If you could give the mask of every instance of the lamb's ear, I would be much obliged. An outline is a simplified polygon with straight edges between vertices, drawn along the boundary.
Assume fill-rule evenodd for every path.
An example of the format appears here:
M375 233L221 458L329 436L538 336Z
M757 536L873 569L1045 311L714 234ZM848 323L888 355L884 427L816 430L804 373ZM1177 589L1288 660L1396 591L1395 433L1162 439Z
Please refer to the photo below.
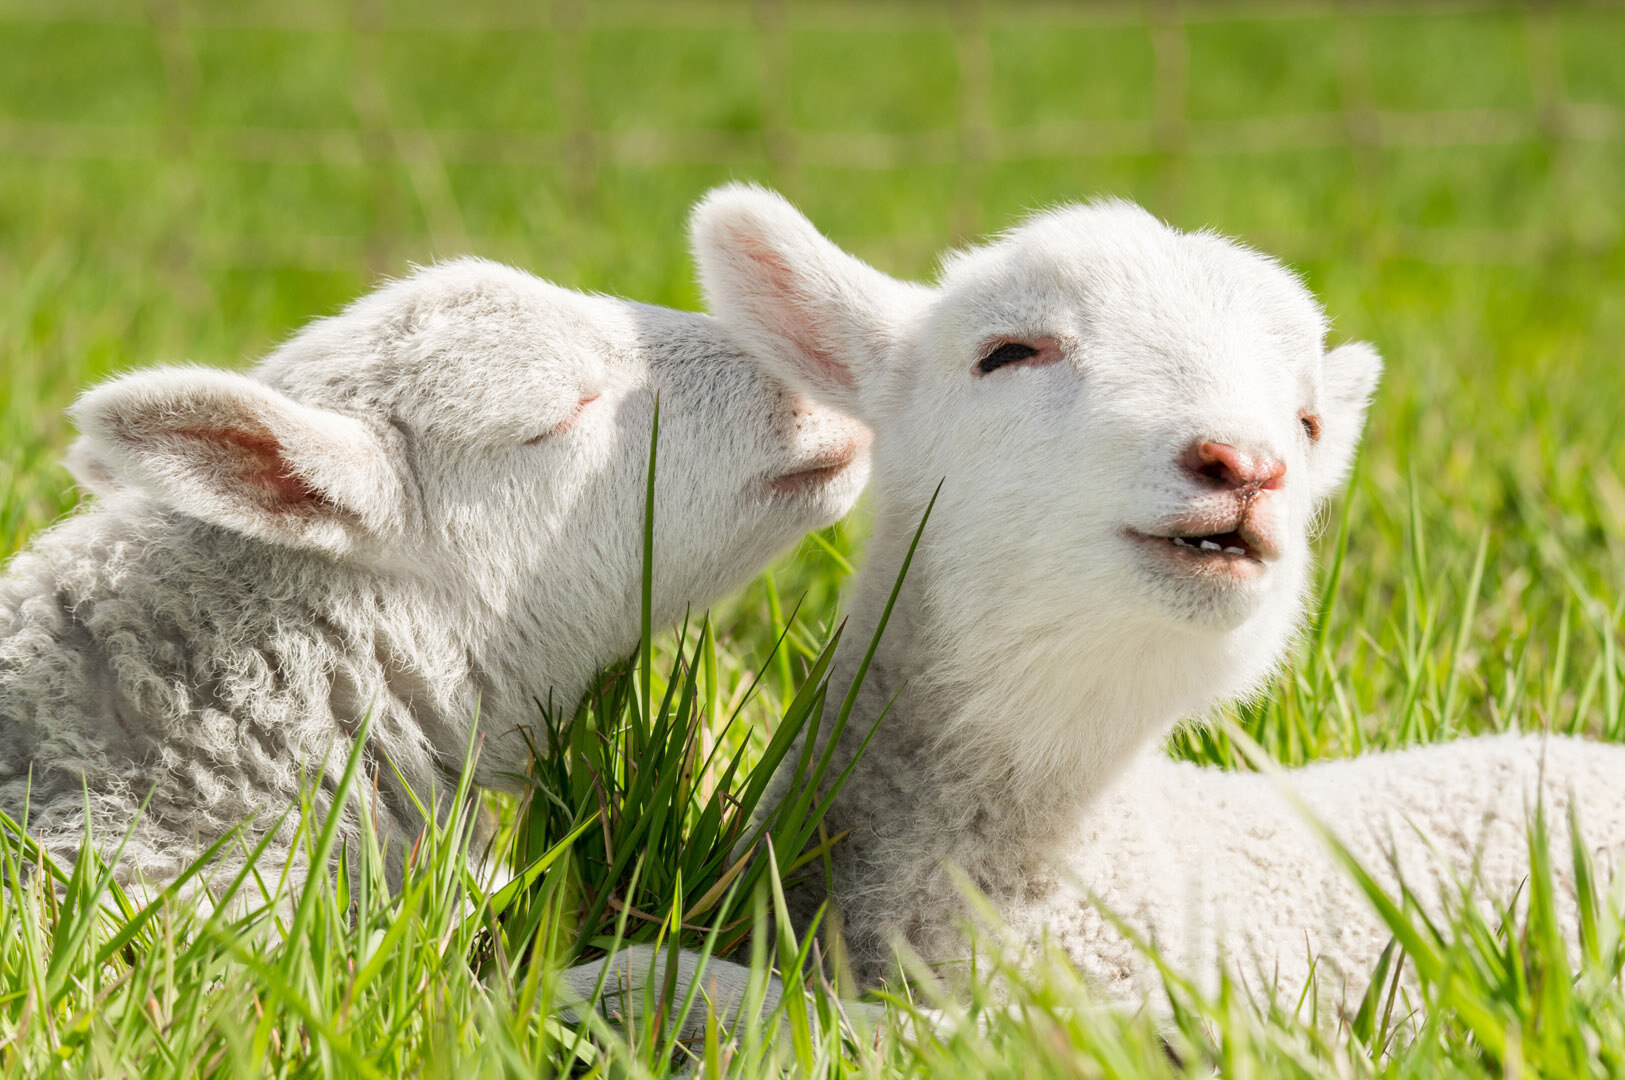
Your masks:
M140 487L181 513L276 543L339 554L382 536L403 513L403 482L385 444L359 420L296 402L253 378L202 368L158 368L119 378L85 392L71 411L82 433L68 460L81 482L100 495L119 488Z
M124 488L106 462L97 451L92 440L82 434L70 446L63 463L75 479L77 485L85 493L105 498Z
M1342 345L1327 352L1322 361L1321 439L1316 449L1316 497L1327 497L1340 487L1352 463L1363 429L1367 407L1377 387L1382 371L1382 359L1373 346L1362 341Z
M929 296L928 290L893 279L836 247L780 195L755 187L735 183L714 189L696 206L690 221L690 235L708 305L742 346L779 376L847 414L873 422L875 394L885 361L909 315Z

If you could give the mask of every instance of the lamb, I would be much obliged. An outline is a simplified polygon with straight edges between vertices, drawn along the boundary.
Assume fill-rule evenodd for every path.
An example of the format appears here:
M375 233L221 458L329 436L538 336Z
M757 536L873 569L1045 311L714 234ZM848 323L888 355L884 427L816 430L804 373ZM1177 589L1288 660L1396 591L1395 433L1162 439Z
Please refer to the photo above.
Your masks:
M34 539L0 578L0 806L57 858L72 858L90 830L109 846L136 823L118 868L122 881L163 885L234 825L251 821L245 849L285 815L326 762L317 803L324 813L362 721L369 716L364 807L387 842L391 874L424 823L413 801L454 793L478 719L477 784L507 792L524 788L539 702L569 710L602 665L627 654L639 638L644 506L654 402L660 405L653 618L665 624L742 582L807 531L843 516L864 486L867 434L858 424L807 401L749 363L711 317L572 292L500 264L465 258L414 273L303 329L246 375L186 366L136 371L88 391L72 410L82 432L68 463L95 501ZM285 825L263 856L267 876L289 864Z
M785 201L764 190L727 186L710 194L693 214L692 235L710 308L766 368L871 427L876 521L844 641L867 643L935 489L941 489L827 775L836 777L875 731L827 816L832 866L788 883L790 912L801 927L827 898L839 910L855 977L866 986L888 977L900 948L932 964L951 986L970 978L959 869L1032 955L1048 941L1114 1001L1144 1003L1159 977L1102 908L1151 941L1174 967L1209 987L1225 962L1256 992L1294 1003L1317 961L1317 987L1358 997L1390 935L1292 803L1295 791L1393 894L1402 878L1435 913L1464 880L1496 906L1509 901L1528 869L1527 809L1544 799L1559 868L1569 867L1565 815L1573 804L1591 844L1610 854L1625 846L1625 748L1566 738L1494 737L1312 766L1274 777L1211 771L1167 760L1159 743L1179 720L1256 690L1281 660L1303 613L1312 517L1348 472L1382 362L1366 343L1325 348L1326 318L1306 288L1277 262L1211 233L1182 234L1126 202L1065 206L1039 214L992 243L950 256L934 288L895 281L837 249ZM861 646L837 657L828 700L841 701L861 666ZM708 973L718 999L738 999L739 971L719 966ZM641 981L637 957L617 980Z

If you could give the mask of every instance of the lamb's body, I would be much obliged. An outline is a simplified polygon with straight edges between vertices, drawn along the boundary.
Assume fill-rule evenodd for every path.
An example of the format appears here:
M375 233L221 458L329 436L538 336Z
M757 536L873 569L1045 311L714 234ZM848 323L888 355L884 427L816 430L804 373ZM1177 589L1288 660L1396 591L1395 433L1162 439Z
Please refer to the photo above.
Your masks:
M1160 997L1161 978L1149 956L1124 936L1108 912L1148 939L1174 968L1211 988L1223 961L1255 991L1295 1004L1315 963L1318 986L1328 1001L1358 1000L1392 934L1304 816L1323 822L1393 897L1403 883L1436 920L1460 897L1463 884L1494 913L1505 909L1527 885L1530 828L1537 797L1544 803L1561 919L1576 928L1568 813L1572 802L1599 870L1606 876L1625 849L1625 748L1563 736L1504 735L1318 763L1274 775L1224 771L1171 760L1159 746L1138 753L1097 794L1057 776L1049 790L1014 799L1008 778L944 762L944 747L928 734L941 718L918 715L906 689L883 721L826 819L830 832L853 831L830 855L848 953L860 983L873 986L895 971L895 950L900 944L934 967L950 986L971 977L963 931L971 914L951 866L985 896L1008 928L1034 951L1048 941L1107 997L1130 1005ZM825 897L822 875L807 875L790 888L791 913L803 927ZM893 672L883 667L859 700L873 704ZM869 731L861 705L848 731ZM1297 793L1304 805L1295 806L1281 785ZM851 758L838 750L835 772Z
M1055 854L1068 882L1085 883L1102 904L1152 939L1175 968L1210 986L1222 956L1261 998L1273 988L1288 1007L1296 1003L1315 962L1323 1001L1358 1001L1392 935L1366 898L1270 775L1225 772L1167 760L1157 751L1141 760L1107 791ZM1317 763L1281 776L1391 897L1399 897L1401 880L1439 926L1468 885L1493 925L1528 885L1530 831L1537 797L1544 803L1560 915L1572 934L1577 927L1567 813L1572 800L1600 871L1608 872L1625 842L1625 800L1620 799L1625 750L1574 738L1507 735ZM1119 940L1091 905L1080 905L1076 887L1064 883L1047 900L1009 905L1030 940L1045 926L1078 966L1118 999L1141 1000L1159 980L1142 953Z
M359 802L388 848L391 874L424 823L413 797L441 813L473 748L479 786L522 789L543 705L570 710L600 667L631 650L639 634L643 512L655 395L662 401L660 478L655 507L654 619L662 625L741 582L802 532L843 514L861 488L863 431L754 370L711 318L567 291L510 268L468 259L418 272L303 330L247 376L200 369L150 369L90 391L75 410L84 434L69 462L98 498L33 541L0 577L0 807L63 860L83 846L87 827L107 850L136 824L118 867L124 879L163 883L234 826L244 823L249 848L278 820L261 873L273 880L285 863L302 788L324 813L364 719L370 718Z
M464 761L456 746L480 706L481 678L471 665L470 643L449 626L428 585L389 580L165 512L137 494L112 494L100 510L71 518L17 557L0 589L0 806L20 820L26 801L28 829L51 851L68 856L84 842L87 807L97 841L109 848L137 824L120 864L125 876L167 882L221 834L252 819L263 827L295 808L303 785L322 801L339 779L360 721L371 712L373 764L388 756L417 793L452 793ZM408 841L422 824L392 768L369 769L379 787L372 811L382 836ZM265 869L282 866L286 843L272 843Z

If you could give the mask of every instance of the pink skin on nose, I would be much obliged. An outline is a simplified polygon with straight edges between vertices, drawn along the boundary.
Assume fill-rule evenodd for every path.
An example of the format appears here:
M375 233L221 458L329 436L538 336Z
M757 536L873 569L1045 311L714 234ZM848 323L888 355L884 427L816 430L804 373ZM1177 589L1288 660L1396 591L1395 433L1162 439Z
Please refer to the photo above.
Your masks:
M1266 454L1251 454L1231 444L1203 441L1192 446L1182 457L1182 463L1189 472L1207 481L1232 490L1242 490L1252 493L1277 490L1283 486L1286 469L1285 463Z

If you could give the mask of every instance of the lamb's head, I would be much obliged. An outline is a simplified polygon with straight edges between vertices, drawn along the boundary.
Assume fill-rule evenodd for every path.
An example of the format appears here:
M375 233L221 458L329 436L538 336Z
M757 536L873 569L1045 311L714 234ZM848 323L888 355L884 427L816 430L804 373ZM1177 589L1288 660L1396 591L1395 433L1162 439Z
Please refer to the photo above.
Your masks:
M732 186L713 192L697 209L692 228L711 307L764 364L875 429L874 474L881 509L894 532L916 523L938 481L944 482L917 557L936 624L955 627L965 649L1024 658L1092 657L1153 679L1192 683L1169 707L1188 711L1255 685L1277 660L1296 623L1309 567L1311 518L1348 470L1381 361L1365 344L1324 349L1325 322L1318 304L1294 276L1274 261L1218 236L1177 232L1134 205L1112 202L1050 210L986 245L950 256L934 289L898 283L835 248L781 198L760 190Z
M834 521L851 507L866 480L868 434L859 424L810 402L747 360L713 318L567 291L513 269L478 260L462 260L415 273L302 330L249 375L194 368L149 369L87 392L74 411L84 435L69 460L86 484L115 498L139 498L322 564L423 582L443 595L443 610L424 614L463 633L497 686L487 689L486 717L510 696L515 710L534 712L533 698L578 693L596 668L631 649L638 635L645 491L655 400L660 402L653 601L656 624L667 624L741 583L808 530Z

